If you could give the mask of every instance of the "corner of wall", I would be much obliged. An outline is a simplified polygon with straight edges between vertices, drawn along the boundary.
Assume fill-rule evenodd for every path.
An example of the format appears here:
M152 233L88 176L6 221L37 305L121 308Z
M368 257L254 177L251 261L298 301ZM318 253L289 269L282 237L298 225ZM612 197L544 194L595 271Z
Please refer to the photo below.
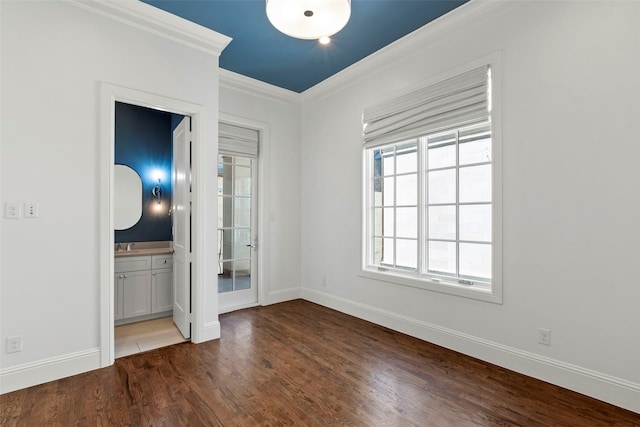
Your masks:
M411 336L481 360L507 368L519 373L575 391L635 412L640 413L640 384L634 383L570 364L462 333L372 306L319 291L313 288L303 287L300 292L300 298L357 317Z
M219 71L219 86L240 92L264 98L270 101L277 101L300 106L301 104L301 95L295 92L256 80L221 68Z
M218 56L231 41L231 38L144 3L140 1L96 1L68 0L69 4L88 10L164 38L169 39L198 50Z
M47 382L64 378L100 368L100 363L101 353L100 349L96 348L42 360L13 367L0 371L0 394L6 393L40 384Z

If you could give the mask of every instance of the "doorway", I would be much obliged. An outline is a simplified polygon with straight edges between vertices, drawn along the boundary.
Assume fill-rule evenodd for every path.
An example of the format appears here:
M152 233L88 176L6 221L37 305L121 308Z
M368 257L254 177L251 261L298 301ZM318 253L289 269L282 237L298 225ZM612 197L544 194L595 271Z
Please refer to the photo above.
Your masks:
M219 314L256 305L258 304L258 211L258 177L260 134L257 130L233 124L221 122L219 126L219 141L217 169L218 217L218 276Z
M207 132L209 120L203 106L163 96L105 83L100 83L100 190L99 194L100 230L100 362L102 367L113 365L115 357L114 315L115 305L114 254L115 250L114 233L114 210L113 185L114 181L115 103L120 102L191 117L190 145L194 151L194 158L198 159L192 166L193 179L188 181L197 183L188 199L193 208L193 214L189 215L188 228L190 232L202 237L187 246L191 251L184 253L189 265L182 269L190 275L191 285L188 292L189 308L186 319L190 327L191 341L196 343L218 338L220 334L219 321L209 315L211 303L217 305L217 296L213 300L205 290L205 284L214 279L215 269L211 265L204 262L208 253L215 254L215 231L205 219L213 207L208 204L207 192L214 191L207 182L213 182L215 174L205 168L206 159L215 159L215 153L209 145L201 143L202 137Z
M115 102L114 172L116 185L112 191L114 202L115 273L114 277L115 305L114 356L119 357L188 340L191 334L191 283L189 256L191 252L191 164L191 117L131 104ZM120 176L124 169L138 180L136 186L129 181L123 186ZM120 219L123 212L128 213L130 205L137 214L126 223Z

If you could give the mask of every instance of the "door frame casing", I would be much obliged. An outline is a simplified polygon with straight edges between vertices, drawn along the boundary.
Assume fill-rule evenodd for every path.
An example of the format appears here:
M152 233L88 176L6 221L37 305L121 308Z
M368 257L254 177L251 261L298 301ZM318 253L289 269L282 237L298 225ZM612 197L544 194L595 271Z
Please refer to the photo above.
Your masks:
M213 128L216 135L218 123L215 115L207 120L204 106L164 96L102 82L100 87L99 130L99 218L99 258L100 358L101 367L111 366L115 360L114 337L114 245L113 220L113 183L115 152L115 103L120 102L183 115L191 117L192 160L192 235L207 236L206 217L207 205L206 200L207 188L205 176L206 151L203 143L205 132L205 125ZM215 321L205 322L205 311L206 283L211 275L203 261L207 246L205 238L192 242L191 261L192 265L191 310L192 334L191 340L196 343L220 337L220 330L216 310ZM215 299L217 304L217 293Z
M269 198L267 182L268 174L268 163L270 132L269 124L220 111L218 117L218 122L222 122L228 124L255 130L259 132L259 141L257 162L258 164L258 185L257 208L258 212L257 221L258 236L257 247L257 270L256 274L258 286L258 298L257 305L266 305L266 296L269 288L268 279L268 268L267 251L263 249L268 246L268 232L265 219L269 212L267 204ZM217 278L216 280L216 291L217 289ZM218 312L221 313L218 306Z

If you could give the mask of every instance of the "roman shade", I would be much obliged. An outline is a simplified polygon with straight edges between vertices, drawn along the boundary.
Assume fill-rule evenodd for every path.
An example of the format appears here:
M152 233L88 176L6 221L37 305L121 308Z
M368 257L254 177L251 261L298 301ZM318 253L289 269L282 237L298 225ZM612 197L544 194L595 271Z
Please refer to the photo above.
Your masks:
M363 114L363 136L365 147L369 148L418 136L487 119L489 118L489 66L482 66L429 86L406 94L365 110Z
M219 123L219 152L226 155L256 158L258 156L259 136L258 131L225 123Z

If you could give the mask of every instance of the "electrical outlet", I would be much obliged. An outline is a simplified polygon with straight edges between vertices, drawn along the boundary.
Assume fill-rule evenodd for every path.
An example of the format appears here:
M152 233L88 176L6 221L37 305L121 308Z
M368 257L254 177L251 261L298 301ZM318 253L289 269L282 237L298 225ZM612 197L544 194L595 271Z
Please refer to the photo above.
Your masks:
M549 329L543 328L539 328L538 331L538 342L541 344L545 345L550 346L550 340L551 330Z
M22 336L15 336L13 337L8 337L7 339L7 343L6 352L9 353L21 352L22 350Z
M24 217L27 218L37 218L39 215L39 208L38 203L32 202L27 202L29 203L24 203Z
M21 218L21 214L20 203L12 202L6 202L5 205L5 218L10 219L19 219Z

